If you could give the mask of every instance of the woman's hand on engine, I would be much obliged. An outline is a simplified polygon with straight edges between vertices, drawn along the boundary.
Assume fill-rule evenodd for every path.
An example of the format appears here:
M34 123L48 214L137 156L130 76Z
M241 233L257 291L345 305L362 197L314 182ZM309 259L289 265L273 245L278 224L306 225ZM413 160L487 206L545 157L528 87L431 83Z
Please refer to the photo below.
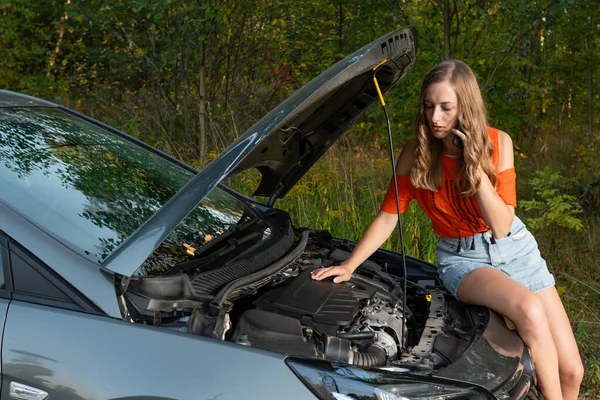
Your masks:
M324 268L319 268L312 271L311 274L312 279L319 281L332 276L335 277L333 281L336 283L340 283L346 281L350 279L354 269L346 265L341 265L339 266L330 267Z

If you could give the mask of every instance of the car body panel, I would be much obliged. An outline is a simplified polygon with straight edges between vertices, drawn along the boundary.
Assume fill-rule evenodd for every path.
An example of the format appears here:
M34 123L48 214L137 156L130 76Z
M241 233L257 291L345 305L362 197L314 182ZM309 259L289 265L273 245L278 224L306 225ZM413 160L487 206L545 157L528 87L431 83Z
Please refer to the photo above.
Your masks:
M414 63L416 50L416 31L412 28L404 28L382 37L342 60L300 89L261 119L208 165L170 200L151 218L127 239L108 257L101 263L104 268L125 276L132 276L139 267L201 200L216 186L232 173L254 166L263 172L263 180L259 186L260 194L280 197L284 195L365 109L371 103L376 100L376 96L366 92L375 92L375 86L364 83L343 101L323 113L319 113L320 107L301 114L312 106L328 103L334 103L346 94L341 90L354 78L367 74L370 80L373 69L387 60L388 66L380 81L387 77L387 84L382 86L383 91L389 89L408 72ZM314 151L296 152L289 156L285 151L271 151L260 145L277 132L283 137L273 142L284 141L284 145L294 137L308 136L325 125L324 132L316 138L314 143L298 141L297 145L314 147ZM359 101L363 106L329 131L326 127L328 117L333 117L340 108L363 95L369 97ZM321 124L310 127L309 132L286 135L286 131L295 127L297 117L303 122L317 115ZM289 157L291 162L283 162L284 156Z
M114 280L112 275L101 272L100 265L74 251L41 229L36 225L4 204L0 202L0 221L2 221L1 229L11 238L27 249L43 262L87 297L92 303L106 314L115 318L121 318L121 313L118 305L114 287Z
M50 399L72 400L91 399L206 399L275 398L298 399L314 398L310 392L284 363L284 356L234 344L110 319L104 317L21 302L12 301L7 316L2 351L2 387L1 398L9 399L9 386L12 380L48 392Z

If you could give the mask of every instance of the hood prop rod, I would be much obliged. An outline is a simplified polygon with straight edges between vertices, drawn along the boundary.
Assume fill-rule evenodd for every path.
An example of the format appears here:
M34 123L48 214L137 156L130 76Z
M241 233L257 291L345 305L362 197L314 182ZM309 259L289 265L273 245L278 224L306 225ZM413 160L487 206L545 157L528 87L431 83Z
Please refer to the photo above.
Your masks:
M394 185L395 199L398 218L397 228L399 233L401 249L403 269L402 309L405 310L407 300L406 296L407 284L407 272L403 234L403 217L400 211L396 170L396 163L394 155L392 134L391 129L391 124L383 96L376 77L376 74L381 66L387 62L387 59L385 59L373 68L373 81L379 97L380 102L384 112L386 120L388 133L389 152L392 168L392 180ZM401 337L400 350L404 349L405 339L405 319L403 316L402 320Z

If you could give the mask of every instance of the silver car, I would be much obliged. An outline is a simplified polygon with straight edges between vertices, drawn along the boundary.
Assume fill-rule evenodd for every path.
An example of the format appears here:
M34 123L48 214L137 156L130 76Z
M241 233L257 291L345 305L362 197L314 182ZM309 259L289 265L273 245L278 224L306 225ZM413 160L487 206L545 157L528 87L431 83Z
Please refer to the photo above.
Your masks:
M156 399L495 399L536 397L535 375L527 347L499 316L484 307L467 306L454 300L440 285L434 265L406 256L406 275L401 254L379 250L344 284L309 279L311 270L343 262L356 244L322 230L294 228L286 211L272 208L377 97L373 75L384 93L405 76L416 61L417 40L414 28L404 28L388 34L348 56L310 82L259 121L200 172L119 131L56 104L6 91L0 91L0 311L2 399ZM269 199L263 204L238 194L221 183L227 177L250 168L259 169L262 179L255 194Z

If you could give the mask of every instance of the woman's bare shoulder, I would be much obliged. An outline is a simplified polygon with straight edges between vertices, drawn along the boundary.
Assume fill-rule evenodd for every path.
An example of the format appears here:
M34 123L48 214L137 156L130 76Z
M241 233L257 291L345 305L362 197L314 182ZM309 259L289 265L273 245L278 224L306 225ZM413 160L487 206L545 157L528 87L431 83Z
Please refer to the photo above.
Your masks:
M501 144L506 144L512 146L512 140L509 134L501 130L499 130L498 133L498 141L500 144L501 147L503 145Z
M499 160L497 168L498 172L501 172L507 169L513 168L514 166L513 143L511 137L507 133L503 131L499 131L498 134L499 156Z
M415 160L416 154L417 142L415 138L412 138L405 144L397 161L396 168L396 174L403 176L409 176Z

